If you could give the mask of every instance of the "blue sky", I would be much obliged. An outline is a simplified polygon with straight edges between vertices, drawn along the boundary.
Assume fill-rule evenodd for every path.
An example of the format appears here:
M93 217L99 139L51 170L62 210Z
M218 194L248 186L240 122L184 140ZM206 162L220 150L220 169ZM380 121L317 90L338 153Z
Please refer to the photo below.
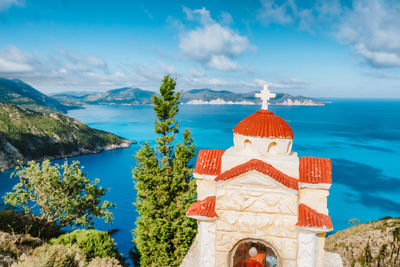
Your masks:
M268 83L273 91L317 97L345 97L400 98L400 5L399 1L370 0L358 1L320 0L314 1L276 0L220 1L211 0L195 1L127 1L17 0L0 0L0 77L19 78L47 93L67 91L99 91L127 86L153 90L158 88L163 75L170 74L177 78L179 89L206 88L243 92L261 89L264 83Z

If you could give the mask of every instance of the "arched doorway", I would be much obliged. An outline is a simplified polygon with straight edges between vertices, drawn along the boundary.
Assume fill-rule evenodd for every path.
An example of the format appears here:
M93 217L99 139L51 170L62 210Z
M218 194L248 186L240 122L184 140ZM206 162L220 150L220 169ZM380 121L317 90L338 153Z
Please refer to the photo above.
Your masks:
M232 251L231 256L231 265L229 266L236 267L279 267L279 261L278 256L274 249L269 244L265 242L260 240L247 239L241 241L236 245Z

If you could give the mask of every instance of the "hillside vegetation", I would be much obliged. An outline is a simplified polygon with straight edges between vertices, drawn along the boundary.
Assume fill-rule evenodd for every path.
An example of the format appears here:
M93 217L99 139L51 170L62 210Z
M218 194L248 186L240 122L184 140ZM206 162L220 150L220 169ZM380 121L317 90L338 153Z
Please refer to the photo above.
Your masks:
M342 231L339 231L327 238L325 250L331 252L339 253L343 260L344 266L355 267L363 266L374 267L396 267L400 266L400 218L387 218L376 221L363 224L358 224Z
M33 266L76 267L120 267L127 266L125 260L116 248L113 240L107 232L81 229L66 233L60 230L58 226L54 224L47 224L36 219L27 214L20 213L9 210L0 210L0 266L14 266L29 267Z
M67 93L54 95L54 98L63 103L69 105L84 105L88 104L111 105L131 105L148 104L152 104L151 98L155 93L151 91L148 91L137 88L131 88L127 87L125 88L115 89L100 93L96 93L78 94L78 95Z
M79 121L66 116L57 112L46 113L34 111L8 103L0 102L0 171L16 166L18 161L24 163L30 160L36 160L61 158L83 154L96 153L105 150L121 147L127 147L133 142L107 132L91 128Z
M56 110L60 111L64 113L69 109L74 108L61 104L57 100L47 96L29 85L20 80L13 80L2 78L0 78L0 101L17 105L21 106L25 108L37 111L52 112Z

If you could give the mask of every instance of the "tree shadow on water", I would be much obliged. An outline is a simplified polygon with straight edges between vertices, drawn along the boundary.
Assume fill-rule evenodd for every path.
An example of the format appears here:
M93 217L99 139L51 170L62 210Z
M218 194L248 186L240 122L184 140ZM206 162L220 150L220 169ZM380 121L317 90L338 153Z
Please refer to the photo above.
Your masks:
M352 200L366 206L373 207L386 211L400 213L400 203L380 196L383 193L390 193L392 194L400 191L400 178L392 177L384 175L381 170L368 165L344 159L332 159L333 171L333 184L341 184L351 188L354 193L349 193L345 195Z

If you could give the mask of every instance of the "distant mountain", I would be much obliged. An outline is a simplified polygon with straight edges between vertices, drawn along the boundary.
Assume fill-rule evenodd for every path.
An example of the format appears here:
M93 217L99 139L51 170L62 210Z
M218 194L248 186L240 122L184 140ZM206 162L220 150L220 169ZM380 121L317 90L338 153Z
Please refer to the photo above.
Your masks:
M64 104L73 105L99 104L100 105L129 105L150 104L152 103L151 98L155 93L151 91L148 91L137 88L125 87L104 92L100 93L76 94L72 94L66 93L53 95L53 97Z
M184 91L182 95L182 103L193 104L232 104L236 103L249 104L254 104L260 102L259 99L255 98L253 93L235 93L228 91L219 91L208 89L191 89L193 90Z
M113 149L121 147L127 147L134 142L104 131L94 129L77 120L66 116L58 112L38 112L34 111L8 103L0 102L0 171L16 166L19 160L23 164L30 160L36 160L62 158L84 154L97 153L104 150Z
M237 104L260 105L262 101L254 96L258 91L253 91L246 93L235 93L228 91L217 91L209 89L194 89L183 93L182 98L182 103L195 104ZM270 99L270 105L308 105L312 106L319 105L323 105L323 102L318 100L302 96L294 96L284 93L277 93L275 98Z
M39 111L44 111L51 112L52 109L60 111L66 113L67 110L73 108L60 103L60 102L55 99L51 98L44 94L27 84L20 80L15 79L13 80L2 78L0 78L0 101L4 102L18 105L32 110Z
M53 95L54 98L67 105L85 105L90 104L113 105L130 105L151 104L151 98L156 93L152 91L148 91L137 88L126 87L107 91L102 93L75 94L65 93ZM194 89L182 92L181 101L185 104L235 104L256 105L261 104L261 100L254 96L256 92L240 93L235 93L228 91L220 91L208 89ZM281 93L277 93L277 98L271 99L270 103L274 105L323 105L323 102L315 99L301 96L292 96L288 94Z

